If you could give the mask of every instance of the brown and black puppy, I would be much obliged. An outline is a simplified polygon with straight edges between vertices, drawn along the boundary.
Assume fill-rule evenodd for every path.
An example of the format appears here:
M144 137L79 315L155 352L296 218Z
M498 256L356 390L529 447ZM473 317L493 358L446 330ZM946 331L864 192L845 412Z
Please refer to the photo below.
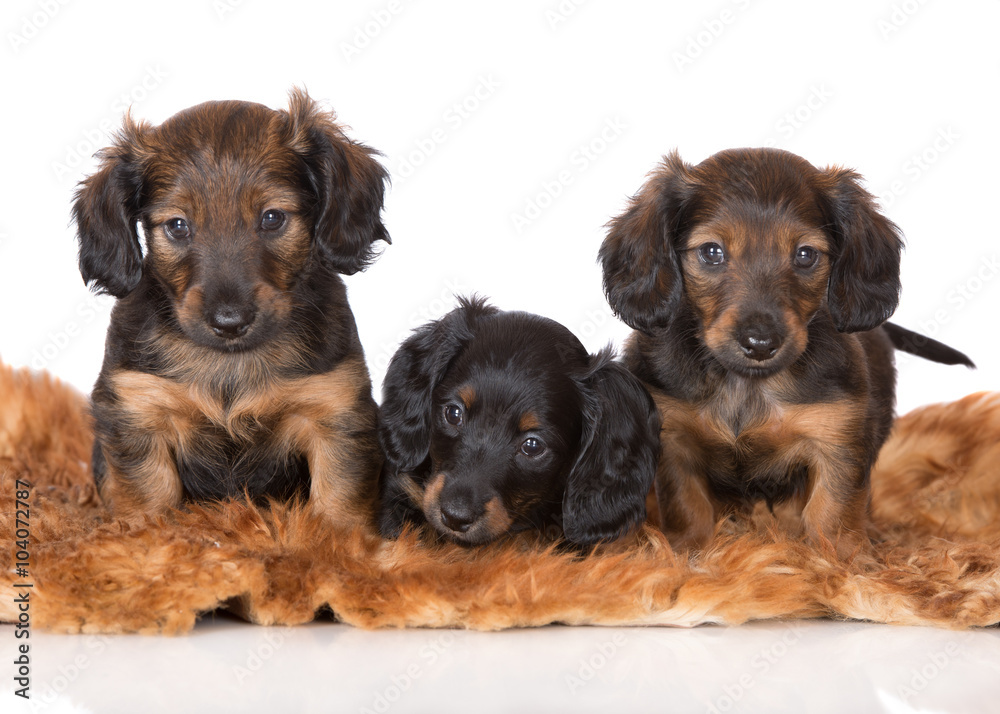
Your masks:
M674 153L666 157L623 214L613 220L600 253L610 307L636 331L626 347L625 364L648 385L662 414L662 457L655 484L662 526L674 545L682 548L706 546L719 516L764 500L769 507L780 504L793 529L837 542L840 554L849 553L865 534L870 470L892 423L894 403L893 347L942 362L972 364L962 353L885 322L898 305L901 238L897 227L878 212L874 199L860 184L860 175L840 167L820 170L794 154L770 148L723 151L692 167Z
M382 474L379 525L383 536L397 538L406 523L429 523L444 537L463 544L482 544L508 533L560 523L566 540L581 547L616 539L640 525L645 518L645 497L651 487L659 451L659 420L652 400L638 381L606 351L592 356L569 330L552 320L522 312L502 312L473 298L441 319L416 330L401 346L390 363L384 383L379 432L386 459Z
M380 216L387 173L373 157L377 152L348 138L338 124L303 91L294 90L287 112L241 101L210 102L185 110L156 127L127 118L115 144L101 152L100 169L82 183L73 208L80 241L79 263L84 280L97 290L119 297L113 310L103 366L92 395L96 433L94 469L101 496L125 517L160 511L189 499L216 499L248 494L253 498L307 496L313 507L344 523L370 518L380 461L375 433L376 407L354 320L340 275L356 273L372 261L374 241L389 240ZM137 225L146 241L144 254Z

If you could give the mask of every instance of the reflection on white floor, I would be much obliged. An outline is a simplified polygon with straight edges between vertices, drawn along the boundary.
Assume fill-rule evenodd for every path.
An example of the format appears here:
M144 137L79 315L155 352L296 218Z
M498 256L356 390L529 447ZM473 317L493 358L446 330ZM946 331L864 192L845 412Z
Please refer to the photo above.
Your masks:
M55 635L32 631L31 704L13 696L9 658L0 695L0 712L143 712L376 712L603 712L650 711L726 713L733 712L1000 712L1000 629L967 632L822 621L800 621L691 629L554 627L489 633L446 630L364 631L326 621L295 628L261 628L217 614L200 623L191 635L173 638L136 636ZM13 627L3 626L0 636L13 643Z

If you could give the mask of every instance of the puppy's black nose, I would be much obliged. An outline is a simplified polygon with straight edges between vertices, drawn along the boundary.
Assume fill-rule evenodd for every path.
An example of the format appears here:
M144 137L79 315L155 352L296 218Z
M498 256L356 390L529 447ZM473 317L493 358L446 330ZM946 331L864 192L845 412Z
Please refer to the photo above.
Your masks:
M741 329L737 338L738 343L745 356L757 361L764 361L774 357L783 342L783 337L771 321L753 322Z
M477 519L478 515L472 507L469 501L456 500L442 503L440 507L442 523L449 529L460 532L466 532Z
M256 311L252 306L241 306L229 304L222 304L209 311L206 317L207 322L217 336L233 339L245 334L255 319Z

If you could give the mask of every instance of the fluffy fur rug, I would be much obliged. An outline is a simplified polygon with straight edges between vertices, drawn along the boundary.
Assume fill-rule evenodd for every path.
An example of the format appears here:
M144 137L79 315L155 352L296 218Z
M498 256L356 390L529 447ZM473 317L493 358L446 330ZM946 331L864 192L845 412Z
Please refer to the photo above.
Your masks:
M396 542L384 542L370 534L338 532L295 506L276 506L268 511L236 502L192 509L132 527L115 520L97 502L89 473L90 434L84 397L50 378L0 366L0 536L7 545L0 552L0 621L17 621L14 598L15 478L32 482L30 530L31 623L51 631L177 633L190 630L199 615L224 606L259 624L303 624L328 609L336 619L362 627L461 627L487 630L548 624L657 625L734 624L761 618L831 617L960 628L1000 623L1000 394L977 394L954 403L923 408L900 419L873 475L872 548L845 564L826 553L782 537L765 518L720 524L720 536L710 550L693 559L676 556L656 529L646 528L634 541L581 558L526 539L475 549L430 544L413 535Z

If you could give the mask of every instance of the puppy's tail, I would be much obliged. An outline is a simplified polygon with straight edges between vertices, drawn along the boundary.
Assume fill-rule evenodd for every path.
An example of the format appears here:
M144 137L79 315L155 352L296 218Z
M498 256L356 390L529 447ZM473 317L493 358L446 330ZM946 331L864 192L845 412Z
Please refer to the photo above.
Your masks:
M896 349L936 362L950 365L963 364L970 368L975 368L975 365L968 356L961 352L933 339L899 326L890 322L885 322L882 326Z

